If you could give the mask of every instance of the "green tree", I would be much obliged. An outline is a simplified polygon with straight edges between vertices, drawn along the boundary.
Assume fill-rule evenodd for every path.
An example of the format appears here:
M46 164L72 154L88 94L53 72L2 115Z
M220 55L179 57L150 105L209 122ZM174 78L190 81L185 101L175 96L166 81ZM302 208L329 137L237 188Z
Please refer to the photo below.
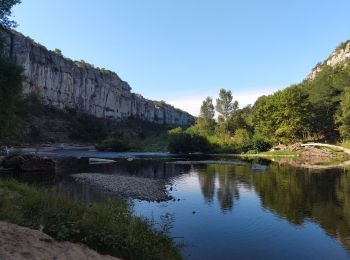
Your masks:
M5 28L17 27L17 23L9 18L11 15L11 10L14 5L22 3L21 2L21 0L1 0L0 3L0 25L1 25Z
M54 51L57 55L62 56L63 56L62 51L60 49L56 48Z
M201 132L206 133L210 133L214 130L215 126L215 122L214 117L215 114L213 102L211 97L207 97L203 102L200 109L200 114L197 120L197 123Z
M235 132L233 137L233 141L236 146L241 149L246 150L248 149L251 143L251 139L250 134L246 129L238 128Z
M265 140L269 140L273 143L280 142L287 143L305 139L309 134L310 129L311 107L309 102L307 93L303 89L298 86L292 86L269 96L264 96L258 99L253 109L255 129L255 135L260 137Z
M350 87L346 87L341 97L341 99L339 111L337 116L336 117L336 121L339 125L339 131L341 136L345 139L349 139L350 137Z
M350 86L350 58L348 60L334 66L322 65L321 70L317 75L315 79L304 82L301 86L307 90L308 92L313 114L312 123L312 131L317 137L329 140L333 139L334 140L338 137L338 133L336 123L334 119L339 109L341 96L346 87Z
M234 133L238 128L242 128L245 129L251 133L253 132L252 115L252 109L251 105L248 105L241 109L237 109L237 110L233 112L231 117L229 120L229 128L230 132Z
M234 111L238 110L238 102L236 101L233 102L233 98L232 93L230 90L220 89L219 96L219 97L216 101L216 105L215 107L217 112L220 114L218 118L219 125L222 131L227 132L229 131L229 120L231 117Z

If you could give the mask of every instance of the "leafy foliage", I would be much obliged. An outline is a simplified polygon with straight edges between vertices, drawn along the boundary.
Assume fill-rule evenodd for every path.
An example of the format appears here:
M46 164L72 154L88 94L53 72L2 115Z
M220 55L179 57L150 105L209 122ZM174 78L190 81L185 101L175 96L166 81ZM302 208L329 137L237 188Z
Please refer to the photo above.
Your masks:
M129 144L125 141L115 137L110 137L104 140L103 140L101 144L95 146L97 150L102 151L106 151L121 152L129 150Z
M340 107L339 110L338 114L336 118L337 123L339 123L339 131L341 135L344 139L349 139L350 137L350 87L349 87L344 90L344 91L341 97Z
M294 142L302 139L308 135L310 115L310 105L307 94L303 89L298 86L293 86L277 92L273 95L260 98L256 103L253 108L255 131L256 135L273 142Z
M11 10L13 6L21 3L21 0L1 0L0 3L0 25L1 25L5 28L17 27L17 23L9 18L11 15Z
M169 151L173 153L190 153L201 152L205 153L209 152L213 149L212 148L206 137L196 134L192 134L184 132L180 132L182 133L175 133L171 134L171 135L168 147Z
M216 105L215 107L217 112L220 114L218 118L219 127L222 133L223 132L229 131L229 121L232 116L232 115L238 108L238 102L236 101L233 102L233 98L232 94L230 90L220 89L219 96L219 97L216 101Z
M203 101L203 102L200 109L200 114L197 120L197 123L200 131L204 133L211 133L214 129L215 125L214 114L215 116L214 106L212 100L212 98L208 97Z

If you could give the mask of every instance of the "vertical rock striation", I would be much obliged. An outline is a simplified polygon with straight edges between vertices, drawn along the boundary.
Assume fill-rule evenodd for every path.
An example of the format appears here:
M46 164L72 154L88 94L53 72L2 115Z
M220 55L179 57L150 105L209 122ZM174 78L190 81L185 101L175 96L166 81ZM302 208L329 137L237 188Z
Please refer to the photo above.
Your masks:
M77 62L64 57L59 53L48 50L43 46L15 31L4 31L6 46L5 55L15 58L18 63L23 66L26 79L24 83L24 93L37 92L43 99L45 103L61 109L70 108L93 115L100 118L110 118L120 120L133 117L150 122L171 125L190 125L194 123L194 117L187 113L162 102L151 101L144 98L141 95L132 93L128 83L120 79L116 73L107 70L94 68L93 66L84 62Z

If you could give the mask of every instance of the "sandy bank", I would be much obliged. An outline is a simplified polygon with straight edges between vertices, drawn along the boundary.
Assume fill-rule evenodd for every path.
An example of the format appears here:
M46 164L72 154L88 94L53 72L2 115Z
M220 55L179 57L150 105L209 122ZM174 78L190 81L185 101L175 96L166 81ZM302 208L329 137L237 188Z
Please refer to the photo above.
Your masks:
M76 259L87 259L106 260L119 259L114 257L101 255L85 246L80 244L75 244L68 242L60 242L55 240L51 237L38 230L34 230L5 222L0 222L0 258L5 260L10 259L22 260L33 259L55 259L59 260Z

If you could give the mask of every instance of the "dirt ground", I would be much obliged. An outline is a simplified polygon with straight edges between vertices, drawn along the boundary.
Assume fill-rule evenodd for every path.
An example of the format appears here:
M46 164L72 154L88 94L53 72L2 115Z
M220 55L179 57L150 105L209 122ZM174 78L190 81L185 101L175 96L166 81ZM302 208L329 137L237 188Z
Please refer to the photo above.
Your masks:
M64 260L94 260L106 260L119 259L109 256L101 255L94 251L83 245L70 243L71 242L60 242L55 240L49 236L39 231L0 221L0 260L37 260L42 259L49 260L47 259Z

